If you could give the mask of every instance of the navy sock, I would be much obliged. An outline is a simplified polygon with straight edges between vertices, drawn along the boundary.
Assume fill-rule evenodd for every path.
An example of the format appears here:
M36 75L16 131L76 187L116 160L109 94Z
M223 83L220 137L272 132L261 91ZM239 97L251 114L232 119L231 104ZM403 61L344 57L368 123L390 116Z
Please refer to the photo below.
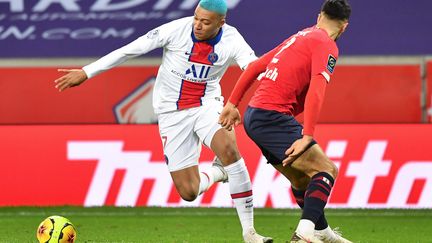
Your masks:
M305 190L298 190L292 187L291 187L293 194L297 203L300 207L302 210L304 206L304 200ZM323 213L315 224L315 229L318 230L322 230L327 228L328 227L328 223L325 217L324 211Z
M334 183L332 176L325 172L320 172L312 177L307 189L305 193L304 202L303 213L301 218L310 220L316 224L320 217L324 215L324 208L326 204L332 188Z

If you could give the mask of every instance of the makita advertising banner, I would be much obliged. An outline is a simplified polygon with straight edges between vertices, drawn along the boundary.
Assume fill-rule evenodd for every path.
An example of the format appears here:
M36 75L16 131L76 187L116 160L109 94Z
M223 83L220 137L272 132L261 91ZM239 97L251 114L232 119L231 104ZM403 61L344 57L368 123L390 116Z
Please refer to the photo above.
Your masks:
M199 0L30 0L0 0L0 57L86 57L100 56L131 41L164 23L186 16L192 16ZM407 1L399 0L364 0L360 1L351 1L353 11L348 30L339 42L342 55L391 55L404 54L415 55L432 54L432 33L428 31L432 18L429 12L432 7L432 2L428 0ZM260 56L288 37L301 29L314 25L321 6L322 1L267 0L227 0L228 8L227 23L236 26ZM159 55L159 51L149 55Z
M106 205L125 206L200 206L231 207L232 203L227 184L217 184L210 190L193 202L182 201L176 192L163 157L162 147L157 127L153 125L87 125L83 126L0 126L0 187L2 191L0 199L0 206L39 205L73 205L96 206ZM329 207L372 208L432 208L432 152L430 140L432 136L432 125L318 125L316 138L326 153L340 168L338 177L329 201ZM297 207L290 191L290 186L287 180L268 165L253 142L247 137L241 126L236 131L240 150L247 164L253 185L254 203L257 207L273 207L278 208ZM208 149L204 149L200 159L201 167L210 166L213 155Z

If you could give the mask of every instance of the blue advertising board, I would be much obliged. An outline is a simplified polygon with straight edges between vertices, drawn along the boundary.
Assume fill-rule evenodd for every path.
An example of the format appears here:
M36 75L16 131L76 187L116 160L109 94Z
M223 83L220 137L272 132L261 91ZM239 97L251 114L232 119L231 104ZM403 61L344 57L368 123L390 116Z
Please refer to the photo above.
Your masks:
M199 0L0 0L0 58L11 57L97 57L128 43L152 29L166 22L182 17L192 15ZM432 1L428 0L351 0L353 11L348 30L339 42L342 55L419 55L432 54L432 34L429 26L432 22L432 15L428 13L432 8ZM321 5L322 1L266 0L227 0L229 8L226 22L238 28L259 56L264 53L300 29L314 25ZM150 56L159 55L160 52L151 52Z

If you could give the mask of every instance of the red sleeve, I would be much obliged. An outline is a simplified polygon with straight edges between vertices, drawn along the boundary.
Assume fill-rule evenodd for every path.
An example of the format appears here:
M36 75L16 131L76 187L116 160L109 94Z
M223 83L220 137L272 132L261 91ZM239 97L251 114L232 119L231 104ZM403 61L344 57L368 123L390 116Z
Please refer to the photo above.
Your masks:
M327 81L324 76L320 74L317 74L312 77L305 101L304 114L304 124L303 135L308 135L313 136L314 131L316 123L317 123L323 102L324 98Z
M338 50L336 44L333 42L325 42L315 45L312 55L312 66L311 75L313 76L317 74L322 74L326 78L327 82L329 82L335 68L338 55Z
M253 81L257 79L258 75L265 71L269 62L272 60L279 48L279 46L268 52L258 59L250 63L246 69L241 75L234 88L228 100L230 102L236 106L239 104L244 94L248 89L251 85Z

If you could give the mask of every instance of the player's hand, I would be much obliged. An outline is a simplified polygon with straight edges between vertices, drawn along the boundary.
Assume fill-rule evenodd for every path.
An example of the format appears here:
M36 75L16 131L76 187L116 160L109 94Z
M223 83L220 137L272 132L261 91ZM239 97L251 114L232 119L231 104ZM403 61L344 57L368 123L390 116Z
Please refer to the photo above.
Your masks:
M223 127L229 131L231 131L233 126L237 126L240 122L241 121L241 117L240 113L233 103L227 102L220 115L219 120L219 124Z
M54 81L56 83L55 88L59 90L60 92L68 88L74 87L79 85L89 78L87 77L85 72L81 69L58 69L59 72L67 73Z
M282 163L283 166L289 165L302 154L310 143L312 142L313 138L313 137L308 135L304 135L302 139L299 139L294 142L291 146L291 147L286 150L285 155L289 156L283 160Z

